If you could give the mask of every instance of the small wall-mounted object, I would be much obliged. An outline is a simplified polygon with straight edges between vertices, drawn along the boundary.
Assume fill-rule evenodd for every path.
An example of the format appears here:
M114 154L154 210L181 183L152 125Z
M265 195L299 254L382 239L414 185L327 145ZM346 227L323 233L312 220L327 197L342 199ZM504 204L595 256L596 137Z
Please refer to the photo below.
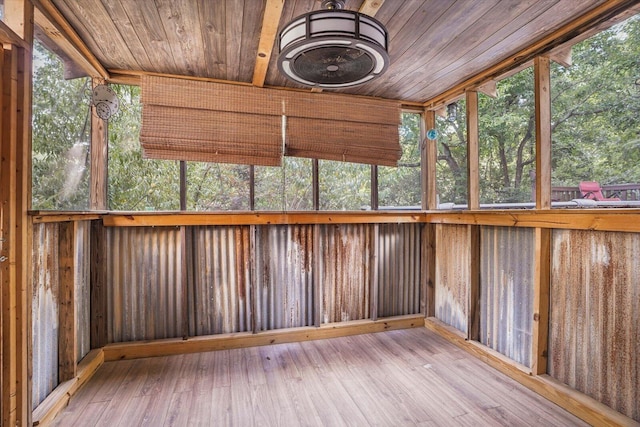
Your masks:
M114 90L106 85L96 85L91 92L91 105L95 106L96 115L103 120L107 120L119 112L119 100Z

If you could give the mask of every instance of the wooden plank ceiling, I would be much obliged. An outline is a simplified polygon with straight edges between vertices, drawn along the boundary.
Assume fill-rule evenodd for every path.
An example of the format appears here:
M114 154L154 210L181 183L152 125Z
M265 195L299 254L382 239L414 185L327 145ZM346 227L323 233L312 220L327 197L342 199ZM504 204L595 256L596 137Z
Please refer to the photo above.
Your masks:
M36 4L53 4L108 71L147 72L204 77L228 81L278 87L301 87L285 79L277 69L277 47L272 41L276 33L294 17L321 7L321 0L161 0L151 1L129 0L37 0ZM381 78L364 85L341 92L415 102L424 102L477 74L491 65L507 58L605 1L596 0L346 0L346 9L367 11L383 23L389 30L391 66Z

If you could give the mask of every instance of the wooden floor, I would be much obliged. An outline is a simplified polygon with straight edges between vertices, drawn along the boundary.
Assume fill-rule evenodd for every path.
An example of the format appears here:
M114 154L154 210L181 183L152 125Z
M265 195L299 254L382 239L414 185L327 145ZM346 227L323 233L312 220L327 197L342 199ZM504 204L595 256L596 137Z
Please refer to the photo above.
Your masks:
M323 426L412 425L429 426L480 425L533 426L557 426L586 425L570 414L464 352L434 333L422 328L324 340L243 349L105 363L71 401L69 405L53 422L60 426L182 426L191 425L214 426Z

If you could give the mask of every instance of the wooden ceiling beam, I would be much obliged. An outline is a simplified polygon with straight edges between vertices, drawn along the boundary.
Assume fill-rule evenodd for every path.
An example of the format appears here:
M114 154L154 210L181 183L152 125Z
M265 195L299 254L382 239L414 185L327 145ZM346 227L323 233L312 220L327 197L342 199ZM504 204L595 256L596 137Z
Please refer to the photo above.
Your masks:
M466 89L476 87L491 79L497 80L511 70L531 61L537 56L546 54L553 49L579 38L581 40L584 34L593 34L592 31L605 29L619 21L621 16L627 16L634 11L640 10L640 4L635 0L610 0L590 10L576 19L528 46L524 49L451 88L439 95L423 103L424 107L428 109L435 109L439 106L464 93Z
M375 16L383 4L385 0L365 0L359 9L360 13L373 17Z
M16 45L27 50L31 50L29 44L18 35L8 26L4 22L0 21L0 43L4 44L4 43Z
M32 0L36 10L34 16L35 23L53 40L59 44L59 46L91 76L105 79L109 79L109 74L99 61L56 7L50 0Z
M261 33L260 37L252 82L254 86L263 87L275 42L280 20L282 15L284 0L268 0L265 8Z

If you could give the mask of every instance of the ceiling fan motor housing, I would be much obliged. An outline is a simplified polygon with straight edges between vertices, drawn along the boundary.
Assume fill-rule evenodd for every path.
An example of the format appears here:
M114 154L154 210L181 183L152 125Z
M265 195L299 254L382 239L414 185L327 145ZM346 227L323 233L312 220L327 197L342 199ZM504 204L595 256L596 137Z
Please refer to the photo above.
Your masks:
M354 11L342 10L322 10L311 12L296 18L282 29L278 37L280 54L278 60L278 69L293 81L303 85L324 88L341 88L355 86L373 80L384 72L389 65L388 44L388 34L384 26L372 17Z

